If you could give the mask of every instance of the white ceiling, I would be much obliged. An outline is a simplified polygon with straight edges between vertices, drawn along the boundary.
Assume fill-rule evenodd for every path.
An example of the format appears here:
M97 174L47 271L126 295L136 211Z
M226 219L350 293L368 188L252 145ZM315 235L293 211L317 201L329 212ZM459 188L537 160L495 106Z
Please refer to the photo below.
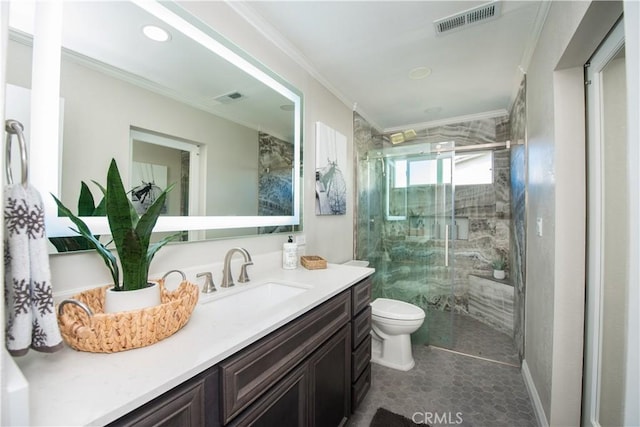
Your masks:
M263 32L292 55L350 107L356 103L356 110L381 130L389 131L419 127L427 123L508 110L515 96L522 74L521 68L526 69L543 17L539 15L541 1L502 1L501 16L496 19L437 36L432 22L488 2L468 1L250 1L229 3ZM409 71L422 65L432 69L431 75L421 80L410 80Z

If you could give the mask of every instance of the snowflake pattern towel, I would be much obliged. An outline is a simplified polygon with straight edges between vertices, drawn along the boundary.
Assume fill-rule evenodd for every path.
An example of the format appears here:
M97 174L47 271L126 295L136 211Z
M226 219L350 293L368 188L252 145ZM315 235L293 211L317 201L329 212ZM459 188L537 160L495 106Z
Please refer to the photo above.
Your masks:
M30 348L44 352L54 352L63 347L54 309L51 284L46 236L44 228L44 208L40 195L34 187L12 184L5 187L4 214L5 231L4 229L5 303L6 324L5 331L6 347L12 356L20 356L26 354Z

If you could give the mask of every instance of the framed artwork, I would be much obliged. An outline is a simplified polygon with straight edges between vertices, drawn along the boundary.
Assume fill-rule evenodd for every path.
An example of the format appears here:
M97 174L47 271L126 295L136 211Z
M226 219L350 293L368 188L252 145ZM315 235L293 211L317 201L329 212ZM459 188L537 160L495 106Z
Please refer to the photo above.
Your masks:
M347 189L344 171L347 166L347 138L339 132L320 122L316 122L316 158L315 181L315 209L316 215L346 215L346 201Z
M130 192L131 196L131 200L138 214L141 215L146 211L167 186L168 174L168 167L164 165L158 165L133 161L132 173L132 188ZM167 209L167 200L162 208L162 213L166 213Z

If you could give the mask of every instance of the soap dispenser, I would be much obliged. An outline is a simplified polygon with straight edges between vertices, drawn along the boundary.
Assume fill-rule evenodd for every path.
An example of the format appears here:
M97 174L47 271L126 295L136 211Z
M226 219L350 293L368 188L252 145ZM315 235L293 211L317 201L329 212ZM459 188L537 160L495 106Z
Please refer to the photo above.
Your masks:
M292 236L289 236L287 242L283 244L283 248L282 267L284 269L297 269L297 244L293 242Z

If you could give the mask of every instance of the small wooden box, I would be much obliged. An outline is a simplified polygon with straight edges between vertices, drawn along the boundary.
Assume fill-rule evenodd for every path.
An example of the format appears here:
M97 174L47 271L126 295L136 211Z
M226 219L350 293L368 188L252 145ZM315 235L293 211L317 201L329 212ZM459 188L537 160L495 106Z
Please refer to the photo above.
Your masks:
M327 261L323 258L319 256L311 255L307 255L305 256L301 256L301 262L302 266L309 270L322 269L327 269Z

